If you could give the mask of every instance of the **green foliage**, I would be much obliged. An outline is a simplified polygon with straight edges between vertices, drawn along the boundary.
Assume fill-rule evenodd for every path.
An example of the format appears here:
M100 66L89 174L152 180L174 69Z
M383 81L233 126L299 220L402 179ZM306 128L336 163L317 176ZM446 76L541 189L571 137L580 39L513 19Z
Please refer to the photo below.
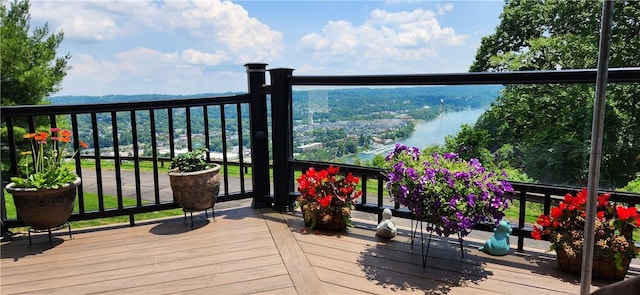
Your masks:
M623 189L624 191L629 192L636 193L640 193L640 173L637 173L635 179L630 181Z
M67 65L70 55L56 58L56 51L63 39L63 33L49 34L47 23L42 27L30 29L30 16L29 12L30 4L28 0L14 0L7 9L4 1L0 2L1 34L0 39L1 71L1 97L2 105L29 105L46 103L45 98L59 90L59 85L66 73Z
M486 130L489 136L488 149L495 151L505 144L512 145L519 162L511 165L520 168L537 180L555 184L582 185L588 169L588 152L590 147L594 92L594 85L572 85L551 84L547 85L507 85L493 104L482 116L474 128L478 130ZM597 63L601 8L601 1L572 1L550 0L518 1L507 0L505 4L500 23L494 34L484 37L470 71L509 71L595 68ZM635 157L640 154L640 119L640 84L609 84L607 91L601 173L601 184L610 188L620 187L633 178L640 168L633 165ZM640 7L636 1L616 1L613 21L609 67L636 67L640 64L640 38L636 38L640 32Z
M206 156L207 150L204 148L197 148L197 149L184 153L178 155L171 161L170 169L174 169L176 168L181 172L192 172L205 170L210 168L212 166L206 162Z
M483 163L487 162L485 158L488 152L486 148L489 140L487 131L480 129L473 129L473 127L467 124L463 124L458 132L455 136L449 135L445 137L445 146L448 151L452 151L458 154L459 157L466 160L473 158L477 158ZM491 157L490 153L488 156Z
M57 128L52 128L51 133L47 132L41 132L28 134L24 136L31 141L31 151L23 152L26 157L22 159L21 164L22 172L20 177L10 177L15 187L26 188L33 188L37 189L50 188L56 189L63 185L73 182L77 176L71 170L68 164L65 160L65 147L71 140L72 133L67 130L61 130ZM71 156L75 156L75 151Z

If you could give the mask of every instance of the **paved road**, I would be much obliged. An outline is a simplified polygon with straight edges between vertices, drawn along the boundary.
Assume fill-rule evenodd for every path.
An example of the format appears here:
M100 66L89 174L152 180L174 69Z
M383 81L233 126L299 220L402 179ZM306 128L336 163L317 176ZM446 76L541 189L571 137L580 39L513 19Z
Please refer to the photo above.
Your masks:
M134 171L121 171L120 184L123 197L134 198L137 196L136 185L136 176ZM154 178L153 172L140 172L140 193L143 200L153 201L155 197ZM118 196L118 188L115 171L108 171L102 170L101 180L103 193L105 195ZM95 171L88 169L82 170L82 184L84 191L98 193L98 183ZM168 175L165 173L158 173L158 185L160 193L160 197L161 201L172 201L173 198ZM231 177L228 181L228 192L232 193L240 191L240 179L237 177ZM252 190L251 178L245 179L245 190ZM225 191L224 181L221 184L221 192Z

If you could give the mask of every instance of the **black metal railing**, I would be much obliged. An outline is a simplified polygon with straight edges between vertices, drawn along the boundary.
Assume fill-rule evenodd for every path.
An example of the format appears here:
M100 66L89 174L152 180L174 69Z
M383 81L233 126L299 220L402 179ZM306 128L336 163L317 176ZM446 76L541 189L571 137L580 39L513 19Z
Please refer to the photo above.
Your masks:
M595 83L596 70L541 71L531 72L443 74L423 75L336 76L295 76L292 69L269 69L271 85L266 85L266 64L247 64L248 94L206 98L108 104L2 107L1 115L7 126L8 136L2 152L11 160L11 175L17 171L18 145L14 137L16 126L34 132L38 116L46 119L51 127L67 120L75 135L90 128L92 155L82 155L83 160L91 159L95 161L96 191L99 199L105 195L102 177L108 170L101 167L101 160L113 161L118 205L115 209L102 206L97 211L83 208L85 190L80 186L78 197L80 208L70 220L81 220L124 215L129 215L132 224L136 213L178 208L178 203L164 198L171 193L160 189L160 165L175 155L178 148L172 139L177 138L176 126L169 123L160 130L155 122L160 114L166 114L168 122L184 120L185 149L192 149L195 144L192 117L202 114L204 127L202 145L210 148L213 124L220 127L219 135L224 139L219 163L223 166L225 190L220 193L219 202L253 197L253 208L272 208L279 211L294 210L295 173L314 167L320 167L332 164L341 167L343 172L350 172L362 179L364 195L357 206L357 210L380 215L384 208L393 209L394 216L412 218L407 210L391 202L384 186L384 169L344 164L295 160L293 156L292 92L294 86L346 86L448 85L566 83ZM550 206L566 193L573 193L580 188L522 183L512 183L517 192L514 197L520 201L520 215L513 233L519 237L519 250L523 249L525 238L530 237L531 225L525 222L526 202L543 203L545 213L549 212ZM140 113L148 114L152 153L149 157L140 153L141 146L137 140L132 140L131 155L122 155L123 147L118 144L120 131L130 134L132 138L139 138L141 131L137 119ZM122 161L132 161L136 206L123 206L123 184L129 180L123 178L121 166ZM251 160L245 162L243 156L232 162L228 157L229 148L227 138L234 137L241 143L247 138L250 143ZM627 69L610 69L608 82L615 83L640 82L640 68ZM98 125L106 115L110 127L113 155L104 155L101 143L105 134L99 134ZM151 176L152 190L142 191L140 163L147 160L152 162ZM611 200L635 205L640 196L636 194L613 192ZM21 220L7 217L5 198L2 194L2 220L6 227L22 226ZM160 156L157 135L165 132L170 139L167 157ZM240 168L239 177L230 177L225 169L234 165L251 168L251 180ZM90 116L91 126L78 126L78 116ZM81 176L85 171L80 160L75 159L76 170ZM232 124L239 134L228 134L228 124ZM238 190L230 190L232 179L238 183ZM270 95L271 109L267 110L267 95ZM244 146L239 144L240 156ZM216 109L214 117L208 114ZM273 194L269 189L273 182ZM179 117L173 114L179 110ZM377 188L369 191L369 186Z
M90 148L75 158L75 171L84 180L78 189L78 210L70 216L71 221L128 215L133 226L135 214L147 212L179 208L179 204L174 201L171 192L160 184L169 177L160 173L160 168L182 150L190 150L199 145L211 150L212 136L218 137L221 142L220 157L214 159L207 153L207 160L222 165L222 189L217 202L222 202L253 197L254 190L263 191L262 196L268 195L269 182L255 183L247 176L249 166L254 177L261 171L268 171L268 157L245 159L244 154L247 149L243 143L247 138L255 154L266 147L255 146L250 135L253 129L266 130L266 119L260 122L250 119L254 117L266 117L265 108L254 108L253 104L265 105L266 93L250 84L250 94L201 98L96 104L2 107L1 116L7 127L7 134L3 141L3 158L8 159L11 176L18 175L18 167L20 143L17 132L34 132L45 127L68 127L74 134L74 149L78 150L80 140L84 140ZM7 227L23 226L22 220L7 216L5 194L2 190L2 224ZM253 80L264 81L264 64L247 65L247 73ZM97 193L97 208L88 209L85 205L87 200L85 187L94 186L92 193ZM264 198L254 198L254 207L270 207L270 199ZM229 159L232 138L237 142L236 159ZM122 168L124 162L130 162L134 171L125 176ZM105 195L115 196L116 207L105 205ZM153 166L150 172L141 171L141 163L146 161ZM238 176L230 177L228 169L237 165ZM124 198L135 199L135 205L125 206ZM135 188L135 193L124 194L125 186ZM123 137L131 138L126 148L122 145ZM84 176L89 174L96 181L89 184ZM101 166L109 162L114 167L107 169ZM107 195L105 186L109 186L114 191ZM88 126L79 126L79 122L90 122ZM144 132L148 136L144 141L140 139ZM168 151L163 155L159 151L162 147ZM151 189L142 192L143 184ZM93 165L82 165L87 161L91 161ZM152 152L142 154L143 148ZM160 141L159 136L163 136L165 141ZM3 179L3 184L8 183L7 179Z
M50 128L71 122L71 128L77 137L90 130L85 138L90 148L75 159L76 172L81 177L90 173L94 175L98 206L97 210L90 210L85 207L85 183L80 186L77 200L79 211L72 216L70 220L81 220L108 217L119 215L129 215L133 219L133 214L180 207L172 199L160 190L160 165L174 157L179 152L178 144L173 140L167 140L168 155L161 155L158 135L163 135L170 139L176 138L176 128L177 118L173 118L172 114L179 113L184 116L180 125L186 127L184 135L186 149L190 150L194 148L191 112L197 110L204 115L204 145L208 148L211 134L216 134L222 138L228 138L226 125L229 107L234 108L234 118L250 117L246 114L249 101L248 95L148 102L130 102L114 104L101 104L36 107L8 107L2 109L2 116L8 127L7 142L12 176L17 174L17 148L20 143L16 141L14 129L16 121L28 122L28 132L36 132L36 122L41 118L47 118ZM219 200L233 199L250 197L250 191L245 184L244 169L239 169L239 186L237 191L231 192L227 170L231 166L245 166L243 156L233 163L228 158L230 148L226 144L228 140L223 140L221 159L213 159L208 155L209 161L220 163L222 167L224 188ZM114 195L117 199L117 208L108 208L105 204L105 174L112 171L116 190ZM149 129L144 131L149 133L151 155L142 156L139 135L143 132L137 123L142 116L149 122ZM125 208L123 201L124 197L123 187L131 183L135 188L136 206ZM133 182L123 176L122 162L131 162L133 167ZM122 146L120 137L123 132L131 134L132 141L127 148ZM143 161L150 162L153 168L149 174L140 170ZM104 121L111 131L110 135L103 134L98 118ZM153 183L152 191L142 193L141 182ZM91 126L77 126L81 116L87 116ZM217 124L211 124L209 116L215 109ZM167 118L162 128L155 119L160 116ZM112 163L114 170L107 171L101 167L106 163ZM242 120L234 120L235 129L242 130ZM95 163L94 168L83 167L81 161ZM222 126L218 133L211 130L213 125ZM15 224L4 216L5 223L11 226ZM244 154L240 144L238 154ZM79 143L77 139L74 143L77 150ZM242 132L237 133L241 143Z
M365 86L473 85L542 84L546 83L595 84L597 73L595 69L550 71L504 72L415 75L370 75L348 76L293 76L293 69L275 69L270 71L272 87L271 96L274 116L280 107L290 106L294 86ZM273 151L274 165L274 209L293 208L293 201L294 173L306 170L310 167L326 166L330 164L340 167L343 171L350 172L362 179L363 196L356 210L378 214L380 220L383 208L391 209L394 216L412 218L410 212L391 202L384 188L384 170L336 163L324 163L296 160L293 156L293 141L291 135L293 131L293 116L291 111L278 113L279 123L274 122L273 138L279 138L280 148ZM568 193L574 193L581 189L576 187L544 185L524 183L513 183L515 191L514 199L519 200L519 213L518 222L514 225L513 234L518 236L518 250L523 251L525 238L531 238L532 226L525 222L527 202L542 202L544 213L548 215L552 203L556 202ZM609 69L608 76L608 83L640 83L640 68ZM640 202L640 194L625 193L609 191L612 195L611 200L633 206ZM371 180L377 188L377 193L369 194L366 186ZM493 231L492 227L479 224L478 229Z

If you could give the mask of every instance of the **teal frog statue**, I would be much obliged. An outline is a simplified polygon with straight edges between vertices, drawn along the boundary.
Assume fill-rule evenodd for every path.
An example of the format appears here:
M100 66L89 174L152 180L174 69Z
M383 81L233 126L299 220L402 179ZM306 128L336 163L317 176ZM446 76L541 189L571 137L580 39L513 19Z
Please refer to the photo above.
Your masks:
M479 250L491 255L498 256L503 256L509 253L510 247L509 237L512 232L512 229L509 220L501 220L498 225L494 230L494 236L485 242L484 246L480 247Z

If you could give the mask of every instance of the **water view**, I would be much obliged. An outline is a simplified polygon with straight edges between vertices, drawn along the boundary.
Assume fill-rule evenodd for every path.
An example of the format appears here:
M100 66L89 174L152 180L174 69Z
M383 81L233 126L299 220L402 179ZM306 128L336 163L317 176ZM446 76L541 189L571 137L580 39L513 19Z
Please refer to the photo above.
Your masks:
M362 160L371 160L377 154L385 155L393 149L396 143L401 143L408 146L415 146L421 149L434 144L444 144L446 135L454 135L458 132L461 125L466 124L474 124L480 116L486 109L473 109L463 111L446 113L435 120L419 122L416 126L414 132L407 138L378 149L364 153L360 153L356 156L352 156L345 160L350 164L356 157Z

